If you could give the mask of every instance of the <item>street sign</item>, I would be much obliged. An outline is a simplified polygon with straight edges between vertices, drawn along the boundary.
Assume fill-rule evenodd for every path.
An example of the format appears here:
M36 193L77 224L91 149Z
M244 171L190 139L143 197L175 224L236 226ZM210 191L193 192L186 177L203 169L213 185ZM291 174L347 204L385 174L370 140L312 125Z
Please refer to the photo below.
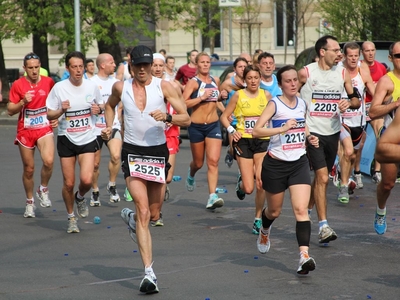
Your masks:
M219 6L222 7L230 7L241 6L241 0L219 0Z

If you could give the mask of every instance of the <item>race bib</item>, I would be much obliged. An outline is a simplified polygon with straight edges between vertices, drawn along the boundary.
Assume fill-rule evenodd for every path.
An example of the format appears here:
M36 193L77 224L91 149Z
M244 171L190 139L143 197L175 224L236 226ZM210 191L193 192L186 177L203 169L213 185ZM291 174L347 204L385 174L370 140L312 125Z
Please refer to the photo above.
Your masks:
M202 92L200 89L200 94L204 94L206 90L211 90L212 92L210 96L205 100L203 101L208 102L214 102L218 101L219 94L219 90L216 88L204 88Z
M106 125L105 116L103 112L102 114L98 114L96 118L95 127L104 129L105 127L106 129Z
M333 117L338 114L339 110L339 102L341 99L341 94L337 93L326 93L321 92L317 93L313 93L310 108L310 116L322 117L329 118Z
M129 166L130 176L143 179L149 181L160 183L165 183L165 158L163 157L144 156L132 154L128 154L128 162Z
M250 134L252 134L252 132L259 117L245 117L244 120L244 132Z
M31 129L37 129L41 128L48 127L50 124L47 118L47 110L46 106L41 108L35 109L25 109L24 114L25 115L24 120L24 128Z
M303 119L302 121L298 121L297 124L296 128L292 128L287 131L287 132L280 134L280 139L283 151L284 150L290 150L304 148L305 146L305 122ZM282 123L281 126L285 126L285 123Z
M71 133L71 134L79 132L85 132L92 129L91 108L81 110L77 111L69 111L65 113L65 117L67 124L66 132Z

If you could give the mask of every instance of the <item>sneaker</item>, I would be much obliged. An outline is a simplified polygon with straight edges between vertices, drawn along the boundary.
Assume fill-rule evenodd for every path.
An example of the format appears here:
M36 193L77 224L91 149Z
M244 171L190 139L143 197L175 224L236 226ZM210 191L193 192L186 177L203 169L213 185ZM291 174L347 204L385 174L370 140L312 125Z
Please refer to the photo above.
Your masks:
M354 174L355 179L356 183L356 189L361 189L363 188L362 175L360 174Z
M36 206L35 207L34 203L26 203L26 208L24 214L24 218L35 218L35 214Z
M334 170L332 181L334 185L334 186L339 187L340 185L340 180L341 176L340 171L340 166L338 162L333 166L332 170Z
M110 202L116 203L120 201L120 197L118 193L115 185L111 186L110 187L107 183L107 190L110 196Z
M135 243L137 243L136 236L136 223L134 219L134 217L135 213L130 209L129 208L125 208L121 210L121 217L125 223L126 224L128 225L129 233L132 239Z
M127 190L127 186L125 189L124 196L125 201L130 202L134 201L133 200L132 196L130 194L128 188Z
M352 178L349 178L348 185L348 191L349 195L350 195L354 194L354 190L355 190L357 185L356 181Z
M92 207L97 206L101 206L101 203L99 199L99 191L95 192L92 192L91 198L90 201L90 206Z
M342 203L346 204L349 203L349 195L348 186L343 185L342 187L342 184L339 188L338 200Z
M39 200L39 202L40 206L45 208L47 207L51 207L52 205L51 200L50 202L48 188L44 188L43 191L40 191L40 187L39 187L36 193L36 195Z
M84 218L88 217L89 213L89 210L86 201L86 199L80 200L77 197L78 192L76 192L75 195L75 201L77 205L77 213L79 217Z
M400 177L398 179L397 177L395 183L400 183Z
M162 212L160 212L160 216L158 220L154 221L150 221L150 225L153 227L160 226L164 226L163 220L162 217Z
M329 226L325 224L320 228L319 235L319 243L329 243L329 242L337 239L337 235L330 226Z
M190 176L190 168L189 166L188 173L186 181L186 187L188 191L192 192L195 188L195 178Z
M227 149L225 159L225 163L229 169L230 167L231 169L231 167L233 163L233 158L231 154L230 153L230 146L227 146Z
M269 226L267 234L265 234L261 231L263 230L259 230L259 235L257 241L257 247L259 252L263 254L267 253L269 251L270 247L270 241L269 237L271 229Z
M253 225L252 233L256 235L258 235L262 224L262 220L260 219L255 219Z
M378 182L380 182L382 178L381 177L381 172L379 171L376 172L375 171L371 179L373 183L378 184L380 183Z
M330 172L329 173L329 179L332 180L333 180L334 177L336 173L336 164L334 164Z
M244 199L246 195L242 189L240 187L241 181L242 183L242 178L240 172L238 175L236 189L236 194L239 199L240 200L244 200Z
M381 235L385 233L387 229L386 216L387 215L380 215L377 213L375 214L374 227L377 234Z
M139 288L140 292L148 294L156 293L160 292L159 291L157 284L157 280L154 274L152 275L148 274L147 273L141 282Z
M310 258L307 252L301 252L300 256L299 265L297 272L298 274L305 275L309 273L309 271L311 271L315 270L316 265L315 261L311 256Z
M208 200L206 207L207 209L211 209L212 210L216 208L222 207L224 204L224 200L218 196L218 195L214 193L215 194L211 194Z
M165 192L164 201L165 201L169 200L170 194L170 190L167 184Z
M68 219L68 224L67 233L78 233L80 232L79 228L77 224L77 221L78 219L74 217L72 217Z

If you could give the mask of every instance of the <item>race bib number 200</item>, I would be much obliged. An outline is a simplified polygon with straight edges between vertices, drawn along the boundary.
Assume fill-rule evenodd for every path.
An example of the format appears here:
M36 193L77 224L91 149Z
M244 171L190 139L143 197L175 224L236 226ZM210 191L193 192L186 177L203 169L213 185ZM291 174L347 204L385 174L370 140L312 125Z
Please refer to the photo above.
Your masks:
M164 157L143 156L139 155L129 154L128 157L130 176L140 178L145 180L150 181L161 183L165 183L165 166L166 162Z

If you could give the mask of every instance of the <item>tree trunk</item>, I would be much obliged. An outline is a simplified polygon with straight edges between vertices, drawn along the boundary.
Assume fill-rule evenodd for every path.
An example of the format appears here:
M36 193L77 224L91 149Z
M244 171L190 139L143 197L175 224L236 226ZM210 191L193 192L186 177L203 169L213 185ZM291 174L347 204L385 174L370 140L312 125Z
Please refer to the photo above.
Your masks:
M50 74L49 65L48 44L47 34L46 32L42 32L36 31L37 32L33 32L32 36L33 44L33 52L39 56L40 58L41 63L41 67L49 71Z
M6 72L6 68L5 64L3 48L2 47L2 42L0 38L0 70L2 87L1 92L3 96L3 103L7 101L6 100L5 96L9 94L9 83Z

